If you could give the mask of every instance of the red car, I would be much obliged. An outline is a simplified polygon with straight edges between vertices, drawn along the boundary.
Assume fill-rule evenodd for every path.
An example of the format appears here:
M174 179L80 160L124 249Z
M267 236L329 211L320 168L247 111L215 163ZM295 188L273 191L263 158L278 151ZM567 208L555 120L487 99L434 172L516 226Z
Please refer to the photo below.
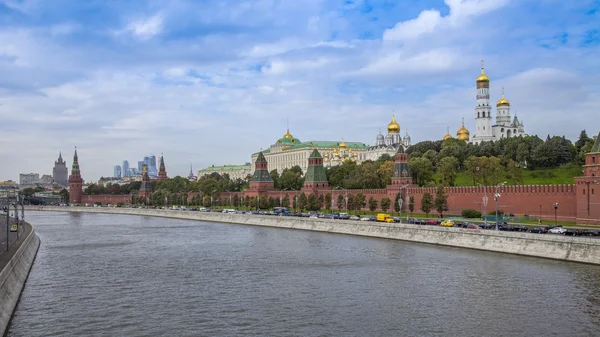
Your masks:
M425 224L428 225L435 225L439 224L437 222L437 220L431 219L429 220L427 220Z

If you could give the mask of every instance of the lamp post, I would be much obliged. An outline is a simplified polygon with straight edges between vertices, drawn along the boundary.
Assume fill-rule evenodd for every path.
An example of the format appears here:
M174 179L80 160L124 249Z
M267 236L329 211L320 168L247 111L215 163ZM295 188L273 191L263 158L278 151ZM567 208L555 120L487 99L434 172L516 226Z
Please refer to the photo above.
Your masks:
M213 207L213 195L216 191L216 189L214 189L211 193L210 197L211 205L211 211Z
M399 213L399 218L403 217L401 215L403 203L403 199L401 197L398 199ZM400 191L401 191L409 186L409 184L404 184L406 185L401 186L399 190ZM408 220L408 211L407 213L407 222ZM408 195L407 196L408 198ZM401 223L401 220L400 221Z
M557 201L553 206L554 206L555 214L555 226L557 226L557 212L559 204Z
M498 211L498 199L499 199L501 195L498 192L498 188L505 185L506 183L506 181L501 183L496 186L496 190L494 196L495 201L496 205L496 222L496 230L499 230Z

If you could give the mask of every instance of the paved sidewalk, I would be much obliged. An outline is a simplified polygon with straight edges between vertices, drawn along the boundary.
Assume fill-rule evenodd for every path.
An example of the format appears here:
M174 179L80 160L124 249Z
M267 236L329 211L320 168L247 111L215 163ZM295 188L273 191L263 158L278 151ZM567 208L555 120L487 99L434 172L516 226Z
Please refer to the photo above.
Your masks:
M9 232L9 251L6 250L6 213L0 215L0 270L3 270L5 266L10 260L21 244L31 231L31 226L25 222L19 232L19 238L17 239L17 232ZM10 222L9 226L14 224L14 218L10 218Z

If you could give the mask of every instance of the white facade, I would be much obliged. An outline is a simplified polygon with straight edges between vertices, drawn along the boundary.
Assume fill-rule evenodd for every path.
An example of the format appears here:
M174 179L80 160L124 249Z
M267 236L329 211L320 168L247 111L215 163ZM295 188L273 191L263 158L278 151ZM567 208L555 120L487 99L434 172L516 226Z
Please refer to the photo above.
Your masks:
M401 143L406 147L410 146L411 138L406 131L404 138L400 137L400 125L396 121L394 116L392 116L392 120L388 126L388 134L384 137L380 131L376 138L375 145L368 148L366 152L366 159L374 161L378 160L382 155L387 154L394 157Z

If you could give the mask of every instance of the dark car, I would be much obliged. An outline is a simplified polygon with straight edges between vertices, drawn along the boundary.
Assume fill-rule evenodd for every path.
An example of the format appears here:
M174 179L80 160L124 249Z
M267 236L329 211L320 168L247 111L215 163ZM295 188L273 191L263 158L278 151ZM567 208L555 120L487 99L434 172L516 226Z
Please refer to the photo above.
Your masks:
M581 232L582 237L583 236L600 236L600 230L596 229L586 229Z
M464 228L468 228L466 227L470 224L467 222L458 222L457 224L456 222L456 227Z
M535 233L544 234L548 232L543 228L535 227L537 228L533 228L528 232Z
M527 226L521 225L514 225L513 227L512 225L513 231L527 231L529 230Z
M493 225L484 223L480 224L479 223L479 227L482 229L489 229L493 228Z
M513 227L509 225L505 224L501 224L498 226L498 230L503 231L513 231Z
M579 231L580 230L574 229L567 229L564 234L564 235L577 236L581 235Z

